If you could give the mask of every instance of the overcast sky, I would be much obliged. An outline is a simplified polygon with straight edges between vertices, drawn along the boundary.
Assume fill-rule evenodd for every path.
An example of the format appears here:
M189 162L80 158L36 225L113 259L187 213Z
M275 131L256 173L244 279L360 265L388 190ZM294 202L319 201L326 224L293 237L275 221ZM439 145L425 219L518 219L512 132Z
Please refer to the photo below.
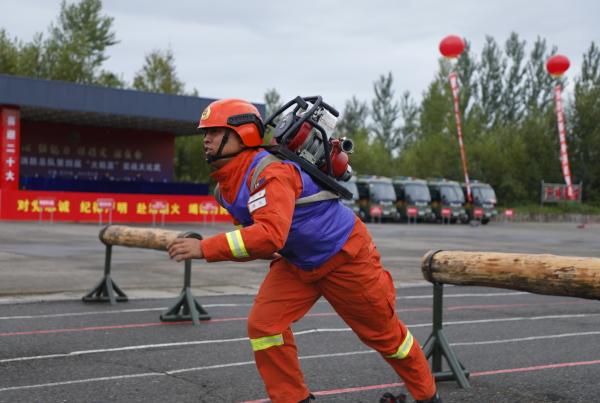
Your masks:
M178 75L188 90L196 88L201 96L214 98L237 97L262 103L267 89L276 88L284 100L300 95L322 95L325 100L342 111L345 101L355 95L361 100L371 102L374 82L381 74L391 71L394 75L396 96L408 89L418 101L437 71L438 44L445 35L456 34L470 41L476 54L480 53L487 34L503 44L512 30L528 42L527 52L538 35L571 59L570 78L579 74L583 54L593 41L600 45L600 2L595 0L500 0L409 1L357 0L292 1L284 0L180 0L161 1L139 0L104 0L104 13L114 18L114 27L119 43L109 49L105 68L121 75L130 83L143 64L144 56L153 49L171 49L175 57ZM21 40L29 41L35 32L45 32L50 22L55 21L60 8L60 0L0 0L0 26Z

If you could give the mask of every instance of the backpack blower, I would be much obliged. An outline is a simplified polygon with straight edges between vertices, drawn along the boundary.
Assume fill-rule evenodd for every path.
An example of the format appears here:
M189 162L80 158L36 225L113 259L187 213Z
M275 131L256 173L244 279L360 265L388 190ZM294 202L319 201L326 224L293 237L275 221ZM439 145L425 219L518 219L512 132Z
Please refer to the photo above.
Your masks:
M295 162L319 184L346 199L352 199L352 193L337 182L351 179L352 173L348 155L354 151L354 145L351 139L343 138L333 138L332 135L339 115L338 111L323 101L321 96L309 97L302 97L298 96L284 105L272 114L265 122L266 127L270 126L274 128L274 136L271 144L267 149L273 154L281 158Z

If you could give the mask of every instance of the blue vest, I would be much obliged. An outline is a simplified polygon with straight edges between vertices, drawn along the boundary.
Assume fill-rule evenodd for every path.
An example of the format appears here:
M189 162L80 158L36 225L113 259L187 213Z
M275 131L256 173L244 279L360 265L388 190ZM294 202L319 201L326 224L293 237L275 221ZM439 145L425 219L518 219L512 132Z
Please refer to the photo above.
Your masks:
M347 207L338 199L330 199L296 206L293 214L291 226L285 246L278 252L284 257L301 269L309 271L320 266L339 251L346 242L354 227L355 216L352 210ZM262 151L256 155L246 172L240 188L234 201L230 204L221 198L222 204L236 220L244 226L254 224L247 205L250 194L247 182L250 173L264 157L268 155L268 151ZM306 197L317 193L323 189L294 162L285 160L281 162L291 164L297 169L301 176L303 188L300 197Z

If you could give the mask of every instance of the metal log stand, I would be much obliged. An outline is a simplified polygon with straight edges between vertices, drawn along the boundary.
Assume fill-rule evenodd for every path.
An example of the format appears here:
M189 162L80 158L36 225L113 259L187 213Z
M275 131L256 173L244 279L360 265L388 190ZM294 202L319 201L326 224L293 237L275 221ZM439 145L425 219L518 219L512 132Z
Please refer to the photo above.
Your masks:
M191 289L191 259L187 259L184 264L185 269L184 280L184 285L176 303L166 312L160 316L161 321L170 322L175 321L192 320L194 325L199 325L199 320L210 320L211 318L201 305L194 299ZM198 233L188 232L181 235L179 237L188 238L192 238L200 240L203 239Z
M433 283L433 324L432 332L423 346L423 351L428 360L431 357L432 371L436 381L456 380L460 387L467 390L471 387L467 378L471 375L459 360L451 348L443 330L443 284L435 282L430 278L427 279ZM427 264L431 273L433 256L438 252L429 254ZM444 357L450 369L449 371L443 371L442 364L442 357Z
M109 302L114 305L117 302L124 302L128 301L128 297L126 295L113 281L111 277L111 267L112 245L106 245L104 276L98 284L87 294L81 299L85 302Z
M175 304L159 317L164 322L191 320L195 326L200 324L199 320L210 320L210 317L206 310L194 299L191 289L191 259L184 261L184 283L182 291ZM111 277L111 267L112 245L106 245L104 276L100 282L89 292L81 299L85 302L109 302L112 304L128 301L128 297L114 282ZM201 235L193 232L187 232L180 235L179 237L187 238L202 239Z

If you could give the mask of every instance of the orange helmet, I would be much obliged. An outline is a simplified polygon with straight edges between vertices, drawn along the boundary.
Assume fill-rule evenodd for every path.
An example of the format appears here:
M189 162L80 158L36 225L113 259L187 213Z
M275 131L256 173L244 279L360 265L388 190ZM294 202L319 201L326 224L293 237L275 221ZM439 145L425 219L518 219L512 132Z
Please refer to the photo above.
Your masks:
M258 110L255 106L248 102L240 99L224 99L215 101L205 108L201 116L198 127L200 129L219 127L229 128L236 132L240 137L244 145L250 147L255 147L261 145L263 141L264 127Z

